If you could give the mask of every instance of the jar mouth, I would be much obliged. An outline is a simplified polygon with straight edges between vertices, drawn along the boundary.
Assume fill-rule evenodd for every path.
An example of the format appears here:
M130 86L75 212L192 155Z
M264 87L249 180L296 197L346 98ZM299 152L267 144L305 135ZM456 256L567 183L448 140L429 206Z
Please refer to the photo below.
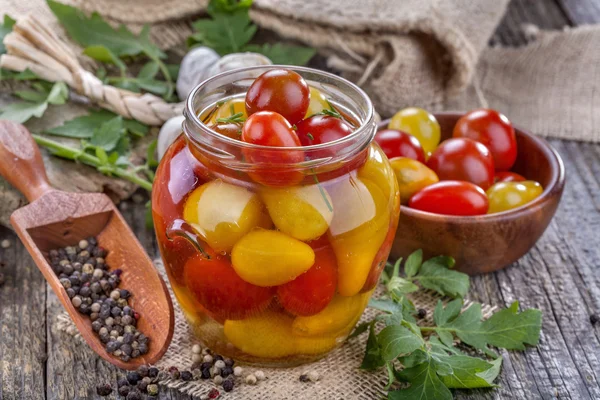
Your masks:
M271 153L297 151L302 151L308 154L337 149L348 146L354 147L359 143L362 150L370 143L375 134L374 112L371 100L363 90L353 83L343 78L331 73L305 67L282 65L248 67L227 71L212 77L200 83L191 91L186 100L184 115L186 119L184 123L184 131L188 139L195 143L200 144L208 142L213 145L217 142L227 147L232 146L239 148L267 151ZM353 116L357 117L359 124L351 134L331 142L306 146L282 147L274 147L247 143L221 134L213 130L199 118L198 99L204 90L213 86L214 95L219 93L218 88L221 83L237 79L241 80L254 79L263 73L273 69L288 69L298 73L304 77L308 76L321 78L326 81L328 86L342 88L346 91L352 92L352 96L355 104L348 104L348 99L340 106L349 110ZM309 86L315 87L314 81L310 80ZM361 108L361 112L357 112L351 108ZM222 90L222 95L226 97L226 91ZM335 98L331 101L338 106Z

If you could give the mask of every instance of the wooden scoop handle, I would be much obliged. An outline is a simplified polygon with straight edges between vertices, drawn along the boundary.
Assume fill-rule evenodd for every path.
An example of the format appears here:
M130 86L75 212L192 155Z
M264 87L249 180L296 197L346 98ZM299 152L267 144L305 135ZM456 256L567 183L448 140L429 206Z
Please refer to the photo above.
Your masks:
M48 181L45 169L39 149L33 138L27 128L20 124L10 121L4 120L0 122L0 174L12 185L18 190L25 195L27 199L31 202L42 196L45 193L53 190Z

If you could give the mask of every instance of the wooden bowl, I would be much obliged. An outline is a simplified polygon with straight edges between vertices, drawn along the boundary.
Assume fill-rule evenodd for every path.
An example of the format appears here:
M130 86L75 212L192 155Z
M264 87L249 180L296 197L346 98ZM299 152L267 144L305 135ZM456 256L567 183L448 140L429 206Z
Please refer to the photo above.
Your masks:
M563 191L565 180L565 170L561 158L548 142L515 126L518 150L517 160L512 170L527 178L539 182L545 189L540 196L531 202L518 208L504 212L479 216L453 216L436 214L417 210L402 205L399 224L391 253L391 258L406 257L416 249L423 249L424 256L449 255L456 259L456 269L471 274L486 273L500 269L516 261L531 249L546 229L555 213ZM463 114L452 112L434 114L441 126L442 140L450 138L455 124ZM379 123L379 129L386 128L389 120Z

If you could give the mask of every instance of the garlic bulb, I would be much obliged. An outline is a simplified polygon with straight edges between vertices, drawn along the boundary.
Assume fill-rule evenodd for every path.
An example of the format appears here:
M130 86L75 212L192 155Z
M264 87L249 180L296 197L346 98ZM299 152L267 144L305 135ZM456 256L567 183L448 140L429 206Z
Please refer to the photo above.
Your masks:
M157 150L158 160L162 159L162 158L171 144L177 139L182 132L182 124L185 119L183 115L171 118L164 123L159 132L157 142Z
M185 100L193 88L201 82L211 77L209 70L219 61L220 57L214 50L206 47L196 47L186 54L182 61L177 79L176 88L180 100Z
M261 54L249 52L243 53L235 53L224 56L210 68L208 75L213 76L223 72L235 69L253 66L272 65L271 60Z

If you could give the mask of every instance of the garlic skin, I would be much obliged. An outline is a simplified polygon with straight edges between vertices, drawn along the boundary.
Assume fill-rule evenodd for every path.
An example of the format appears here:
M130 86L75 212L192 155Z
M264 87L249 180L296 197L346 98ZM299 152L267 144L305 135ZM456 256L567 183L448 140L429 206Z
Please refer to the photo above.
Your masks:
M209 76L213 76L223 72L229 71L235 69L254 66L269 65L273 64L271 60L265 56L261 54L249 52L242 53L234 53L224 56L219 60L209 69L208 74Z
M185 100L193 88L200 83L212 76L209 71L220 59L220 56L213 50L207 47L196 47L186 54L183 59L180 68L176 84L177 94L181 101Z
M171 144L177 139L182 132L182 124L186 118L182 115L171 118L164 123L159 132L157 142L157 156L159 161L160 161L168 149Z

